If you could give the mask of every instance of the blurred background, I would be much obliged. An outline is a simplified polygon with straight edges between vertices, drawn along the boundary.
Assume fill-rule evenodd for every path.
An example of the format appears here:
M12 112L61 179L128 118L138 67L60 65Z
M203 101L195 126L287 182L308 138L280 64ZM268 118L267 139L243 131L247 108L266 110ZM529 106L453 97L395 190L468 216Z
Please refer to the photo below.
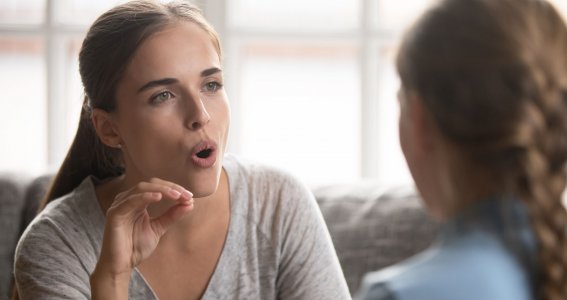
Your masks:
M244 157L278 166L292 172L312 186L372 179L384 185L410 184L411 179L399 147L397 128L398 109L396 97L399 81L393 64L397 44L405 29L433 0L198 0L192 2L200 7L219 33L223 44L225 85L231 103L232 121L228 150ZM82 88L79 76L77 56L83 36L96 17L109 8L125 1L107 0L0 0L0 172L24 173L32 176L57 171L76 132L82 100ZM559 9L567 13L567 0L553 0Z

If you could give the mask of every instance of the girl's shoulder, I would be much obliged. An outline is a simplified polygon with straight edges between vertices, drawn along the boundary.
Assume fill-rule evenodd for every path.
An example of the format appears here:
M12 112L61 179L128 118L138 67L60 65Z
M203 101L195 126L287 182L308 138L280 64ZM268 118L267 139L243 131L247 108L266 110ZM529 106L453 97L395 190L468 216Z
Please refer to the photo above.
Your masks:
M449 299L476 299L529 300L532 296L530 276L510 251L492 235L479 231L460 237L459 241L452 243L440 242L429 249L403 262L365 276L361 291L371 291L376 288L387 290L392 299L434 299L438 300Z

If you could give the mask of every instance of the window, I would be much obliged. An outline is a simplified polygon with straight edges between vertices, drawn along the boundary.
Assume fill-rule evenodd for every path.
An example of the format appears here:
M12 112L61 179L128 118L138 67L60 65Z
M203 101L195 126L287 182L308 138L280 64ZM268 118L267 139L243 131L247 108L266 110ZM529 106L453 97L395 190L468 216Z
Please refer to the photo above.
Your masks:
M348 42L310 43L305 41L285 42L247 41L238 46L240 67L236 76L239 94L237 103L240 120L239 125L238 151L254 160L264 161L300 174L313 183L326 182L358 177L360 173L360 93L358 65L358 48ZM330 170L341 172L340 177Z
M228 150L248 158L268 163L288 170L313 185L369 179L385 184L409 183L411 179L399 147L397 128L398 107L395 97L399 82L393 63L397 43L405 27L434 0L310 0L218 0L210 1L198 0L193 2L202 8L221 36L223 44L226 85L233 115ZM75 133L82 101L82 88L78 72L77 56L83 36L96 17L109 8L124 1L114 0L2 0L0 4L0 70L0 133L3 139L0 149L0 171L26 172L34 175L55 171L62 161ZM551 0L565 12L567 7L563 0Z
M222 36L225 52L225 75L233 112L232 139L229 143L229 150L251 159L267 162L290 171L312 185L316 185L355 181L367 178L386 184L410 183L411 179L399 147L397 128L398 110L396 96L398 81L393 64L396 44L404 28L429 4L429 0L398 1L394 0L283 1L251 0L226 0L207 4L204 10Z
M0 3L0 24L5 25L14 24L21 25L38 25L43 23L44 21L46 5L45 0L5 0Z
M78 64L77 57L82 39L88 27L101 12L122 1L108 0L100 1L75 0L5 0L0 3L0 65L0 90L4 93L0 105L0 133L3 138L3 146L0 152L0 171L25 173L36 175L46 172L54 172L61 163L76 131L82 100L82 88L78 72Z
M2 139L2 155L0 155L0 166L5 170L15 170L22 169L31 172L40 172L48 160L45 151L47 143L47 136L44 130L46 122L46 84L44 80L44 74L46 70L43 55L45 46L44 39L39 36L13 36L0 36L0 88L2 95L0 102L1 121L0 132Z

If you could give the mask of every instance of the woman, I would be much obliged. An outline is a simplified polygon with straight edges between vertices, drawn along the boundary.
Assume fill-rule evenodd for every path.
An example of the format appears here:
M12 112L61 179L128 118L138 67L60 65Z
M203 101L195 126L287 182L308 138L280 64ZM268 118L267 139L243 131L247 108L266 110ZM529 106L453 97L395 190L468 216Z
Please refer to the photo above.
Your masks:
M397 56L397 66L401 81L399 99L401 110L399 124L401 145L412 175L430 214L443 222L440 241L424 253L401 264L367 275L357 297L361 299L436 299L496 299L500 300L549 299L567 299L567 214L561 203L561 194L565 187L565 164L567 157L567 29L560 16L547 1L540 0L446 0L439 3L420 18L405 37Z
M79 55L80 71L86 95L78 131L70 150L47 195L43 210L22 236L16 252L15 275L17 290L21 299L65 298L70 299L286 299L344 299L350 296L328 233L316 203L309 191L292 177L272 169L242 161L233 155L225 155L230 115L223 83L220 42L217 35L195 7L183 2L163 4L149 1L136 1L116 7L98 18L88 32Z

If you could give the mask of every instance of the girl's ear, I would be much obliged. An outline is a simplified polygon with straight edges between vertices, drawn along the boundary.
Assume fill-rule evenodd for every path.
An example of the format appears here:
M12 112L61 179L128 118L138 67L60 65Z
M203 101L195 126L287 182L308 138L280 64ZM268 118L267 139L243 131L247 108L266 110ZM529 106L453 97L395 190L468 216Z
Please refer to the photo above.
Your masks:
M415 147L416 154L423 156L429 156L433 148L433 140L435 137L435 126L433 126L431 115L425 106L422 98L417 94L413 92L407 94L408 98L405 105L407 105L406 109L410 119L409 126L411 126L411 133L410 138L413 140L411 144Z
M108 146L114 148L121 148L121 138L117 129L115 123L111 114L104 110L95 108L93 110L91 120L98 136L103 143Z

